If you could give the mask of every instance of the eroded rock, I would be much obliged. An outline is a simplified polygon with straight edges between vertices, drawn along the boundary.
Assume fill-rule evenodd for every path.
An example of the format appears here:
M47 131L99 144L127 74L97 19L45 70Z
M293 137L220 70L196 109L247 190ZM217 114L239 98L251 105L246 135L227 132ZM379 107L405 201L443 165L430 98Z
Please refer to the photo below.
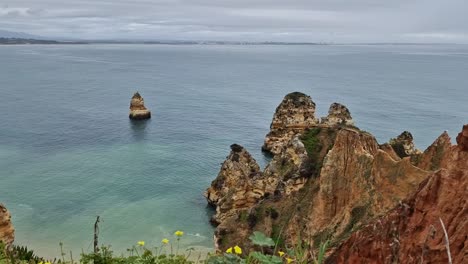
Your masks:
M12 244L14 240L14 234L15 230L11 221L11 216L9 212L6 207L2 204L0 202L0 240L8 246Z
M151 112L145 107L143 98L137 91L133 96L130 103L130 108L129 117L130 119L139 120L147 119L151 118Z
M262 149L273 154L279 154L284 145L292 139L297 134L302 132L306 129L318 124L318 120L315 116L315 104L309 96L299 92L294 92L285 96L283 100L276 110L270 127L270 131L267 135Z
M415 147L412 134L408 131L404 131L396 138L392 138L389 143L393 148L400 158L402 158L413 155L421 154L421 151L415 148Z
M332 103L329 109L327 117L322 117L321 122L322 124L331 125L329 126L342 125L346 125L350 126L354 125L354 122L351 116L349 109L345 106L339 103L334 102L336 103Z
M468 149L468 124L464 125L462 130L458 135L456 139L458 145L462 150L467 151Z
M382 216L365 225L342 244L327 261L327 263L448 263L448 256L446 251L444 234L440 220L443 221L448 234L452 263L468 263L468 243L466 230L468 230L468 178L468 153L462 146L463 142L458 142L458 146L452 146L444 156L441 162L442 169L435 172L423 181L415 191L410 193L399 205Z

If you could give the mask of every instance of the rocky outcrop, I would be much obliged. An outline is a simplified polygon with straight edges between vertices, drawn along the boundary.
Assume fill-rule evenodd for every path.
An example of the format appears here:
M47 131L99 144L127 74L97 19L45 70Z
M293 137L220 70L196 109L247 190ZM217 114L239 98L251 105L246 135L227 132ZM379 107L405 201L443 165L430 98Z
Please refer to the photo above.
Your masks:
M422 154L412 156L411 159L416 166L420 168L425 170L434 171L440 169L442 160L446 153L450 151L452 146L450 137L445 130Z
M222 165L221 169L216 179L212 182L211 187L206 190L205 196L209 204L216 208L216 213L212 218L212 223L218 224L231 215L235 213L237 209L252 207L257 201L263 197L265 192L264 188L265 184L262 180L263 178L259 166L254 158L241 145L233 144L231 147L231 152Z
M294 92L285 96L283 100L276 110L270 127L270 131L267 135L262 149L275 155L280 153L283 146L289 142L297 133L301 133L306 129L318 124L318 120L315 116L315 104L309 96L299 92Z
M350 126L354 125L354 122L351 116L349 109L345 106L341 104L334 102L336 103L332 103L329 109L327 117L322 117L321 122L322 124L331 125L329 126L342 125L346 125Z
M11 245L13 243L14 239L14 231L15 231L11 222L11 216L9 212L4 205L0 203L0 241L1 241L7 245Z
M311 123L297 130L275 142L277 151L262 173L255 168L255 177L248 177L250 154L246 156L240 167L229 166L228 175L235 175L230 183L214 181L207 193L208 202L216 206L215 221L218 225L215 234L217 248L223 250L234 244L242 245L247 251L250 246L248 238L253 231L262 231L277 241L281 241L280 247L291 247L301 239L309 245L316 245L322 241L330 240L333 245L338 245L350 236L360 225L389 210L417 188L418 184L426 178L429 172L414 166L409 158L400 158L390 145L380 146L372 135L346 123L350 118L345 108L336 105L331 107L345 113L337 123L334 118L338 118L335 110L331 111L331 117L321 124ZM217 178L225 179L226 164L232 164L232 151ZM285 131L279 126L288 122L273 122L271 135L279 131ZM277 109L283 109L284 104L293 108L291 99L286 98ZM210 197L224 197L217 203L212 202ZM212 195L214 189L225 190L222 194ZM255 199L249 199L247 203L245 197L252 197L255 192ZM274 116L285 111L279 110Z
M459 133L456 139L458 145L462 150L467 151L468 151L468 124L466 125L464 125L463 128L462 132Z
M412 192L397 206L382 216L377 218L365 225L342 244L326 262L330 263L448 263L448 256L445 246L445 238L441 220L444 224L448 235L452 263L468 263L468 239L467 235L468 225L468 173L468 152L460 139L457 146L451 146L442 158L440 163L442 168L432 174L420 184L416 191Z
M144 104L144 100L138 92L136 92L133 96L131 100L129 117L130 119L139 120L147 119L151 118L151 112L146 108Z
M407 131L402 132L397 138L392 138L389 143L393 148L394 150L398 155L401 158L413 155L422 154L420 153L422 152L415 148L414 142L413 141L413 137L411 133Z

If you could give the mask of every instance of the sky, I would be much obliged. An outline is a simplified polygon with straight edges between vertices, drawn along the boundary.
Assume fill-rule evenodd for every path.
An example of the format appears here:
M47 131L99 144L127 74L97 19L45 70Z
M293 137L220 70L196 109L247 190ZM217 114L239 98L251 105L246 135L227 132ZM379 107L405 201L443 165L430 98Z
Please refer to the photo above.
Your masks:
M18 31L47 37L83 39L126 39L149 40L209 40L254 41L323 42L331 43L382 42L464 43L468 43L468 0L0 0L0 30Z

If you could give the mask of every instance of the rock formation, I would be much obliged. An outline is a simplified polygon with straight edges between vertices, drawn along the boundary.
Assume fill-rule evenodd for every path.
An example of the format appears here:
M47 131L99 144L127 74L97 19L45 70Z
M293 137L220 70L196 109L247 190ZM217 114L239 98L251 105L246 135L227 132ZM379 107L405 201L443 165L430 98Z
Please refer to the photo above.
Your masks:
M321 123L332 126L337 125L346 125L350 126L354 125L354 121L352 119L350 112L347 107L341 104L334 102L336 103L332 103L330 107L328 112L328 116L321 119Z
M308 115L309 123L296 130L291 128L292 120L303 120L304 113L313 113L304 110L304 104L310 110L311 102L310 97L300 94L296 98L302 98L306 103L295 103L288 94L277 109L270 131L265 141L275 155L262 174L258 169L258 165L250 163L253 159L249 154L239 159L240 165L224 166L232 163L234 152L230 154L217 178L207 192L208 201L217 208L216 220L217 228L215 232L216 247L222 250L235 244L242 245L247 251L250 246L248 236L254 231L261 231L280 242L280 247L293 246L300 239L315 246L322 241L329 240L336 246L346 239L361 225L379 215L383 214L395 206L419 185L431 173L413 165L410 158L400 158L389 144L382 149L372 135L353 126L346 126L346 120L351 120L345 107L332 105L333 110L326 121L318 125L314 116ZM411 147L413 137L407 132L400 139L404 151L414 152L412 148L405 148L406 144ZM230 202L214 203L211 197L222 197ZM427 152L428 166L433 166L432 154ZM336 109L345 114L338 123L334 118L340 115ZM255 169L252 177L248 177L253 166ZM219 195L213 190L226 190ZM291 118L293 112L300 117ZM230 177L229 181L217 180ZM243 147L240 153L245 153Z
M7 245L7 246L12 244L14 240L14 231L15 231L11 222L11 216L9 212L3 204L0 204L0 241L1 241Z
M327 263L448 263L448 256L445 246L444 232L440 220L444 223L448 236L452 263L468 263L468 239L467 235L468 225L468 152L465 145L466 141L460 140L468 126L465 125L457 140L458 146L452 146L442 155L440 163L441 169L433 173L419 185L416 191L412 192L397 206L384 215L373 220L365 225L342 244L327 261Z
M413 163L420 168L426 170L434 171L440 169L443 156L450 150L452 146L450 137L447 132L443 132L422 154L414 155L411 158Z
M456 139L458 145L462 150L467 151L468 151L468 124L466 125L464 125L462 132L459 133Z
M270 127L270 131L266 137L262 149L273 154L280 154L282 147L298 133L302 132L306 129L318 124L318 120L315 116L315 104L312 100L311 97L299 92L294 92L285 96L283 100L276 110Z
M419 150L415 148L413 141L413 137L411 133L407 131L405 131L402 133L396 138L391 139L389 143L397 154L401 158L413 155L422 154Z
M144 100L138 92L136 92L131 99L130 108L129 118L131 119L138 120L147 119L151 118L151 112L146 108L144 104Z
M217 207L217 211L212 220L213 223L220 223L233 211L238 208L244 208L253 206L264 194L264 185L262 181L262 174L259 166L254 158L240 145L234 144L231 147L231 152L222 165L221 169L217 177L212 183L210 188L204 193L210 205Z

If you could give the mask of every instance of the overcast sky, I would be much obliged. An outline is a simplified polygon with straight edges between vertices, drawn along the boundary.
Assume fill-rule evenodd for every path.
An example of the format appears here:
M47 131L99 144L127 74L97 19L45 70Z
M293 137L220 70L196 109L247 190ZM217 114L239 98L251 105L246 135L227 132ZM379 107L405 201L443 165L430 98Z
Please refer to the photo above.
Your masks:
M20 31L41 36L90 39L151 39L218 40L274 41L348 42L443 42L468 43L468 0L0 0L0 30Z

